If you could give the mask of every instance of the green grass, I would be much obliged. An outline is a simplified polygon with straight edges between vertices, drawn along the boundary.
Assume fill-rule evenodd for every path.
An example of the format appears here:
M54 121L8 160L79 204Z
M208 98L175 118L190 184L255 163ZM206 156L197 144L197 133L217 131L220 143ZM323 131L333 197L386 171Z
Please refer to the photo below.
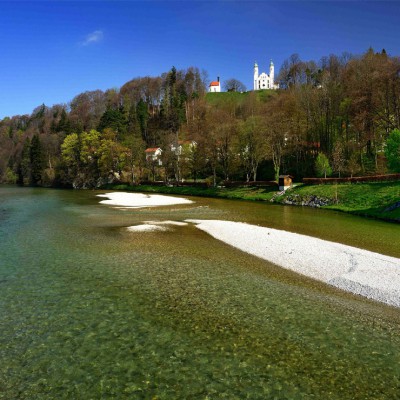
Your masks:
M331 199L332 204L322 208L325 208L337 210L355 214L391 220L400 220L400 208L390 211L385 211L387 208L400 200L400 182L376 182L372 183L352 184L324 185L299 185L280 198L282 202L286 196L295 194L304 197L312 195Z
M252 92L248 91L250 92L245 92L241 93L237 92L231 92L209 93L206 94L206 99L208 103L214 106L218 106L222 104L225 104L230 101L234 102L240 105L245 101ZM276 91L272 90L262 90L254 92L258 98L262 102L267 102L272 96L276 95Z

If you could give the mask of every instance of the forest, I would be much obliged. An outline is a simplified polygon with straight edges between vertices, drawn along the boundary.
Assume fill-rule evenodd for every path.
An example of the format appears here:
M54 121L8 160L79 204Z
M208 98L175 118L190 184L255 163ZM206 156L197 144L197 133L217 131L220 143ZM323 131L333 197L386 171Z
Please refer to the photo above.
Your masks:
M7 117L0 121L0 182L42 186L92 188L115 182L139 183L150 180L204 182L214 186L224 181L275 180L279 174L290 174L298 181L305 177L324 176L360 176L400 171L400 58L370 49L358 57L347 53L324 57L318 61L303 61L296 53L284 61L278 74L279 90L239 92L207 93L207 74L196 67L179 70L173 68L160 76L135 78L118 89L88 91L77 95L68 104L40 105L30 114ZM159 157L149 157L145 149L162 149Z

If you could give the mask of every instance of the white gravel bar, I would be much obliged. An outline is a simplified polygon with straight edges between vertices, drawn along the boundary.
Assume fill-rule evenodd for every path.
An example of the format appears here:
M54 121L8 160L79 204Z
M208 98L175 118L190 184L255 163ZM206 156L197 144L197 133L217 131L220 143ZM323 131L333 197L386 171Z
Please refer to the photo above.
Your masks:
M400 308L400 259L353 247L308 236L284 231L237 222L214 220L185 220L195 224L200 229L208 233L215 238L248 253L266 260L285 268L353 293Z
M98 195L96 196L107 198L107 200L100 201L100 203L108 205L116 206L126 208L138 208L151 207L164 206L184 204L189 204L193 203L193 201L183 198L162 195L152 194L135 193L121 192L112 192Z
M166 231L169 229L164 226L149 224L139 224L141 225L136 225L128 227L127 228L128 231L133 232L141 232L139 233L148 232L162 231Z
M171 230L169 226L185 226L189 224L185 222L167 220L165 221L144 221L144 223L139 225L134 225L127 228L128 231L133 232L146 232L163 231L167 231Z

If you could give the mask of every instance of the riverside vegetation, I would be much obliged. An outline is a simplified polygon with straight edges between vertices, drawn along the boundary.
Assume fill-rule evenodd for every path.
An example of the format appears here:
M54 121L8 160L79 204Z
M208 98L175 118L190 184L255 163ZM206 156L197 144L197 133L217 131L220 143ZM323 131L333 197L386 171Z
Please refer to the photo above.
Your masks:
M373 174L399 171L400 125L400 58L370 49L361 56L348 55L323 57L319 62L301 60L298 55L292 55L282 65L278 78L281 89L276 91L206 93L207 80L205 72L193 67L179 71L174 68L158 77L144 77L131 80L118 89L89 91L79 94L68 105L38 106L31 114L8 117L0 121L0 181L10 183L18 182L25 185L54 186L85 188L100 187L106 183L119 182L131 184L153 179L170 180L205 179L215 186L220 180L272 180L282 173L293 175L299 181L305 176L326 175L347 176ZM160 147L163 151L159 159L146 161L144 149ZM180 143L189 141L197 145L183 147L179 154L175 150Z

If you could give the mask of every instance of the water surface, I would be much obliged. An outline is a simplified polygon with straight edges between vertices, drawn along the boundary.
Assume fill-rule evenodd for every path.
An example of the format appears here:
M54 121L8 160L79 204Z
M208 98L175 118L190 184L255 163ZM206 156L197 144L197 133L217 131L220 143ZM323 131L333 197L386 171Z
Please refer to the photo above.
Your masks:
M149 220L221 219L247 222L319 237L399 257L399 226L338 213L249 202L194 198L195 204L146 209L118 210L99 204L94 192L17 188L0 188L0 399L228 399L397 399L400 392L400 314L399 310L340 291L282 269L225 245L192 226L174 226L170 232L129 233L125 227Z

